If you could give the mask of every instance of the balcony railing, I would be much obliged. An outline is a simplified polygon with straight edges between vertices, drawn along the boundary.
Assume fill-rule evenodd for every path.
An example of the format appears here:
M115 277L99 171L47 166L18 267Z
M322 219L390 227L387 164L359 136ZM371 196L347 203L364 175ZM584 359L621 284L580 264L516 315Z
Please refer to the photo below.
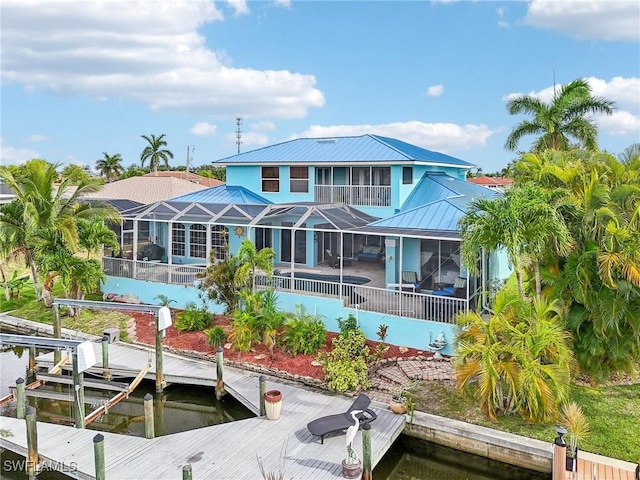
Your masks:
M378 313L449 323L455 323L455 315L459 312L465 312L474 307L480 292L473 292L470 299L466 299L395 290L319 280L273 275L270 280L262 274L255 277L255 289L262 289L272 287L279 291L315 296L342 299L345 306ZM196 281L198 273L203 271L207 267L200 265L178 264L167 264L106 257L102 257L103 270L107 275L155 282L191 286Z
M349 185L316 185L314 194L315 196L314 201L322 203L344 203L349 205L360 206L387 207L391 206L391 186L371 186Z

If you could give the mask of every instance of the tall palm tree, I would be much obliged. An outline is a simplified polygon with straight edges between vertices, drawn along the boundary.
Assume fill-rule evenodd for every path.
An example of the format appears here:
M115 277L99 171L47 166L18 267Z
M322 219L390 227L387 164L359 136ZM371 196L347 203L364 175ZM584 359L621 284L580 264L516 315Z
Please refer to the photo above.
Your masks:
M269 279L273 271L273 261L275 257L275 252L272 248L268 247L258 250L250 239L245 238L239 247L237 255L239 266L235 274L235 279L237 283L252 288L255 277L256 269L263 270Z
M113 155L109 155L107 152L103 152L103 158L96 161L95 165L101 176L104 176L108 183L119 177L124 171L121 154L117 153Z
M145 139L148 143L142 152L140 159L143 168L145 163L148 159L150 168L153 172L157 172L160 162L163 162L166 167L168 167L168 158L174 159L174 155L170 150L161 148L167 146L167 143L164 138L166 134L162 134L157 137L153 134L149 136L145 135L141 135L141 138Z
M119 213L111 206L95 202L90 203L82 200L83 196L99 191L102 185L102 180L88 177L78 179L62 175L59 184L55 183L58 176L57 166L42 160L31 160L16 170L0 166L0 177L14 191L16 198L10 203L0 207L0 243L4 255L13 251L22 251L31 269L35 289L38 299L42 298L38 278L49 272L40 271L34 254L38 246L51 232L55 232L60 242L73 252L77 250L79 239L77 221L82 218L89 220L95 216L101 216L107 220L115 221L120 219ZM53 256L57 247L55 242L50 242L51 249L47 252Z
M509 100L506 107L509 114L513 115L523 113L532 115L534 119L523 121L514 128L506 140L505 148L512 151L516 149L520 140L527 135L539 135L533 146L533 151L541 151L549 148L553 149L566 150L571 147L570 138L575 139L582 147L592 150L597 150L597 129L589 115L596 113L611 115L615 107L615 103L604 98L594 97L591 93L591 87L585 79L577 79L555 91L550 103L545 103L532 95L521 95Z

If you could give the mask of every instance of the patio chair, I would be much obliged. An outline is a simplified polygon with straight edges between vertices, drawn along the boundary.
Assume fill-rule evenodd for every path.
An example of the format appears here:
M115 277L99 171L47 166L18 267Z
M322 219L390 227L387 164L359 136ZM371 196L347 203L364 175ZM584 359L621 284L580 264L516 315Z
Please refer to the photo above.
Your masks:
M341 256L332 254L329 249L326 249L326 253L327 261L328 265L333 268L336 268L340 266ZM349 266L353 263L351 258L343 258L342 260L343 266Z
M365 421L372 422L377 418L377 413L368 408L371 402L370 398L366 395L361 393L347 410L347 412L329 415L311 421L307 426L308 430L315 436L319 436L321 440L321 444L323 444L325 435L334 432L342 432L354 424L351 412L357 410L362 412L357 415L361 426Z
M419 292L420 290L420 281L418 280L418 276L417 272L413 271L402 271L401 276L402 284L409 284L413 285L412 291Z

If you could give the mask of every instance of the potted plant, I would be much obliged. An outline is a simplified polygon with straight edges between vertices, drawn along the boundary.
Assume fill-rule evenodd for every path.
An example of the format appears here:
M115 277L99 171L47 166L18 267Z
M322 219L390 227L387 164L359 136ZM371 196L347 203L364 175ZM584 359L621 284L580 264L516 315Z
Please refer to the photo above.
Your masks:
M580 406L576 402L572 401L563 406L560 418L561 425L566 428L569 439L567 446L566 469L568 471L577 472L577 467L578 448L577 443L587 437L589 431L589 426Z
M418 380L413 380L403 384L395 390L393 391L392 398L390 402L390 408L394 413L401 414L409 413L412 417L415 404L413 400L413 394L419 386L421 382Z

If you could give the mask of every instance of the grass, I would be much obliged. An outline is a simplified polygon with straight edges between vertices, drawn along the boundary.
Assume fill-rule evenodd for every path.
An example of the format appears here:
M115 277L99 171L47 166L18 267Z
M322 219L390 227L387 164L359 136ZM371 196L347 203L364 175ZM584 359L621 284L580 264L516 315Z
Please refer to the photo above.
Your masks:
M640 446L640 438L637 434L640 430L640 384L627 385L603 386L597 388L574 385L572 389L572 397L581 407L589 423L590 432L587 438L578 445L579 449L634 463L639 462ZM454 386L438 383L426 383L414 394L414 399L417 403L416 410L424 412L548 442L551 444L555 435L555 423L539 424L531 424L517 415L499 417L498 422L493 422L486 417L476 405L474 399L460 394Z
M66 308L60 310L62 327L87 333L101 336L105 328L120 328L120 340L127 342L131 341L127 333L127 323L130 317L117 311L94 311L83 307L78 318L68 316ZM54 322L51 308L46 308L43 303L36 301L32 282L29 282L21 292L20 298L15 298L8 301L5 298L4 288L0 288L0 312L10 312L13 316L50 325ZM54 297L64 297L61 285L55 284L53 291ZM86 296L86 300L102 300L101 294L95 294Z

